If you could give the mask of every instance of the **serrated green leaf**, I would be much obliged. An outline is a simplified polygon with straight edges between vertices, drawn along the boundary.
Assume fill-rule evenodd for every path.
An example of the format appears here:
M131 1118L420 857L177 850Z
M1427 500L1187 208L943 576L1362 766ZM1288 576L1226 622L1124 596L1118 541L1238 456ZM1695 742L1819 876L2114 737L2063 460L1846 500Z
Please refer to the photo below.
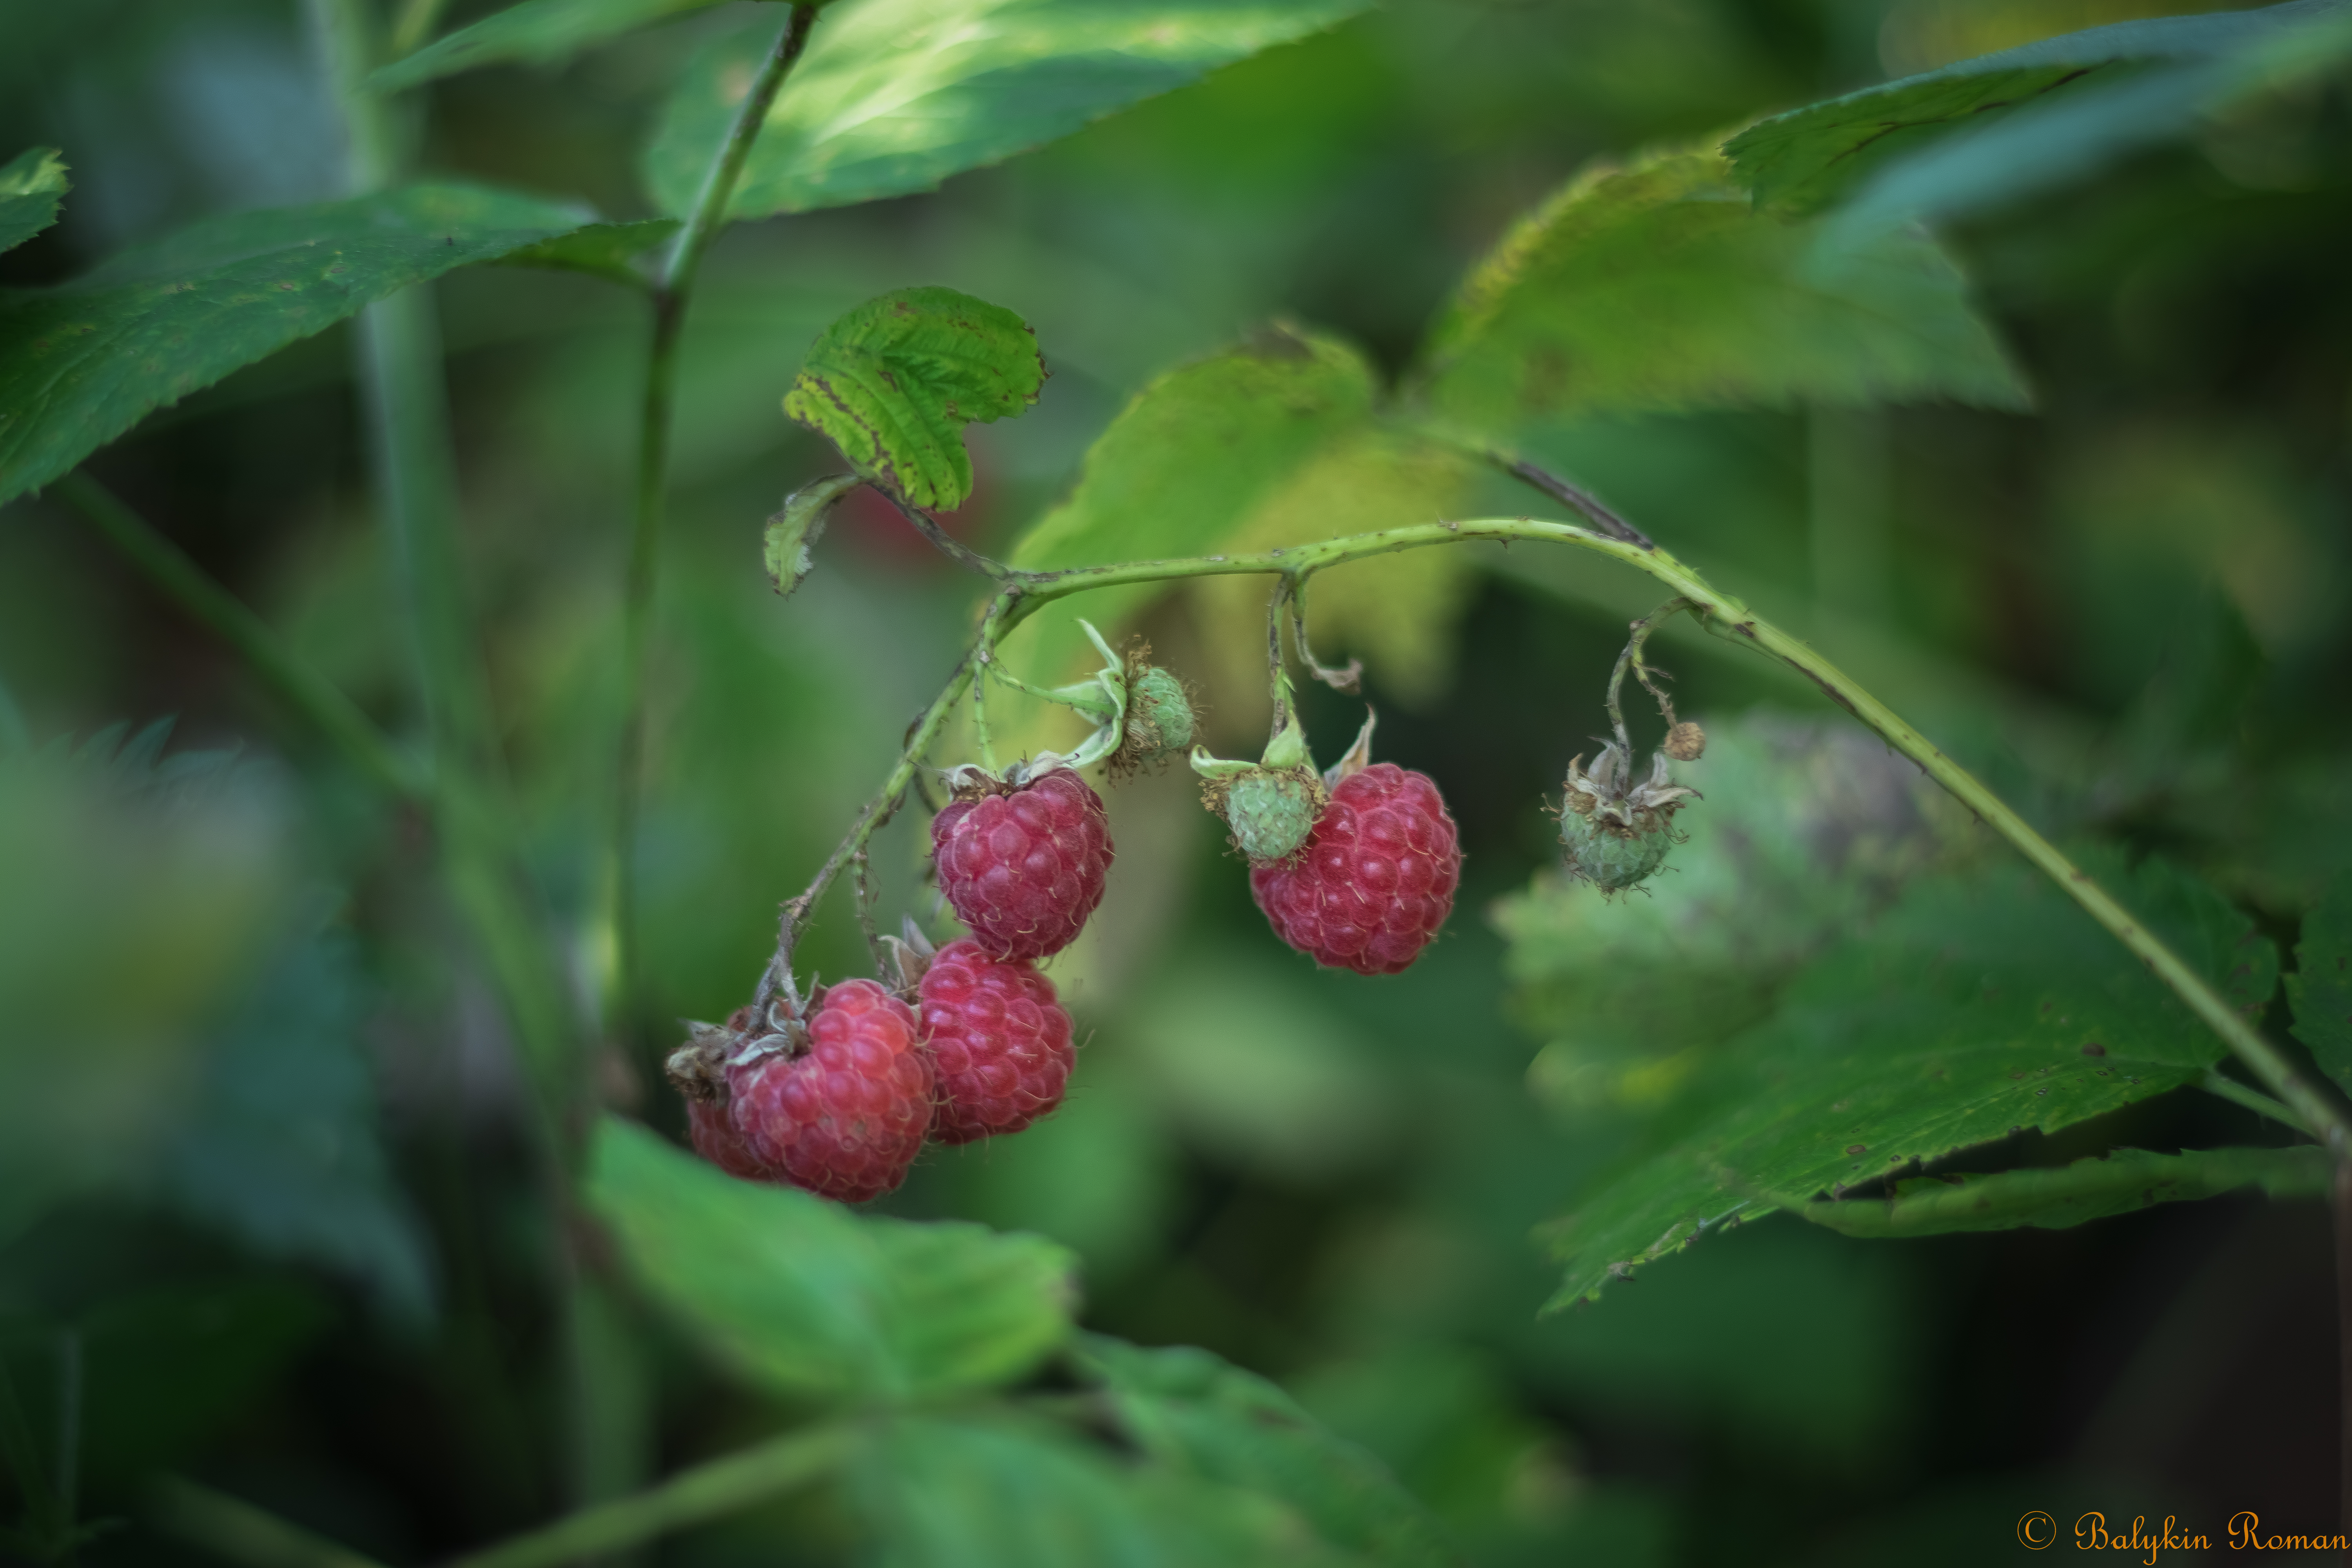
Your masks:
M373 73L369 85L379 92L399 91L448 75L509 61L554 62L656 22L709 8L725 0L522 0L435 41Z
M1217 67L1326 28L1369 7L1366 0L847 0L823 16L754 145L730 207L730 217L751 218L843 205L935 188L944 179L1042 145L1141 100L1186 85ZM644 160L647 185L662 211L685 213L741 100L775 26L772 21L713 44L688 67Z
M1021 1376L1067 1339L1075 1297L1072 1259L1064 1249L1034 1236L1000 1236L973 1225L913 1223L862 1215L799 1190L740 1182L633 1123L608 1119L595 1142L589 1184L592 1201L655 1298L739 1371L779 1391L803 1395L907 1401L988 1389Z
M1811 1223L1863 1238L1903 1237L2021 1227L2061 1229L2164 1203L2201 1199L2252 1185L2274 1197L2323 1195L2332 1182L2332 1162L2324 1150L2309 1145L2279 1149L2230 1148L2168 1155L2125 1148L2055 1168L2018 1170L1986 1175L1962 1174L1897 1182L1892 1198L1814 1202L1792 1198L1785 1206Z
M1364 358L1347 344L1278 324L1262 330L1234 348L1170 371L1139 392L1089 450L1074 490L1016 540L1010 559L1019 568L1042 569L1215 552L1244 525L1253 510L1332 441L1364 428L1371 417L1377 380ZM1050 605L1016 630L1004 657L1048 679L1059 679L1085 645L1076 623L1078 613L1108 630L1167 591L1163 584L1139 584L1089 593L1082 604Z
M772 587L780 596L789 596L814 567L810 550L821 535L835 501L866 481L855 475L831 477L810 483L788 497L782 509L770 519L763 534L763 561Z
M1373 1563L1433 1564L1451 1562L1455 1554L1435 1521L1370 1454L1325 1430L1280 1388L1202 1350L1188 1347L1149 1350L1091 1334L1081 1341L1081 1370L1104 1386L1121 1424L1147 1455L1181 1471L1271 1495L1298 1512L1325 1542Z
M54 225L60 202L69 186L61 153L58 149L37 147L23 152L0 169L0 253L16 247Z
M867 301L833 321L812 347L782 405L788 416L827 437L864 478L896 491L915 507L953 510L970 496L974 477L961 435L964 425L1018 416L1037 400L1046 374L1031 330L1012 311L946 288L919 287L892 291Z
M1816 256L1813 228L1754 212L1713 154L1677 153L1582 174L1520 224L1469 278L1434 334L1424 380L1440 416L1474 428L1507 432L1528 421L1591 414L1750 405L1845 405L1937 398L2015 409L2026 394L1991 332L1969 307L1961 275L1931 237L1909 231L1876 236L1824 261Z
M498 259L583 226L580 210L540 198L474 185L431 183L341 203L224 216L121 255L57 289L0 292L0 502L54 479L159 406L167 405L400 289L467 264Z
M1293 1512L1260 1494L1198 1480L1156 1465L1136 1464L1045 1421L1006 1413L899 1418L886 1426L850 1474L846 1498L879 1546L877 1561L888 1568L1240 1568L1245 1565L1336 1564L1350 1560L1328 1551Z
M2286 998L2293 1012L2293 1033L2309 1048L2316 1064L2339 1087L2352 1093L2352 878L2340 876L2331 881L2318 902L2305 917L2296 952L2297 970L2285 978Z
M2225 1051L2221 1040L2044 877L2007 864L1986 875L1916 882L1896 905L1796 977L1771 1019L1732 1038L1697 1078L1676 1141L1604 1182L1550 1231L1567 1276L1553 1306L1595 1296L1607 1279L1688 1244L1710 1227L1762 1216L1790 1196L1828 1194L2024 1129L2053 1131L2198 1079ZM2085 864L2240 1006L2258 1009L2275 984L2276 952L2252 924L2200 882L2155 860L2128 876L2104 853Z
M1965 126L1975 126L2057 92L2103 81L2135 62L2210 60L2272 39L2338 9L2341 0L2299 0L2263 9L2127 21L2052 37L1863 89L1765 119L1735 136L1724 145L1738 179L1761 204L1800 212L1816 211L1841 199L1883 166Z
M647 277L633 264L636 258L667 240L680 226L677 220L666 218L630 222L593 223L498 258L496 265L579 271L641 289L648 286Z
M2246 98L2328 71L2352 54L2352 10L2340 0L2318 0L2244 16L2261 20L2216 58L2155 67L2116 68L2008 113L1975 120L1964 130L1883 163L1823 225L1817 247L1823 256L1875 242L1876 237L1916 224L1944 222L1991 208L2085 177L2126 154L2189 132L2207 115ZM2229 17L2183 18L2221 24Z

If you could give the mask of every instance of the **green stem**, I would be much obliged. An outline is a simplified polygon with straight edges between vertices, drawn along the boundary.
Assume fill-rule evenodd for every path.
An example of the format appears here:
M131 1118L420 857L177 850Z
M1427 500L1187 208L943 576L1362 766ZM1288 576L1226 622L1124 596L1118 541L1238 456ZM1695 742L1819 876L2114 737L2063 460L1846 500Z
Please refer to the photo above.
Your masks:
M853 1455L863 1435L856 1427L832 1425L799 1432L692 1468L640 1494L578 1512L553 1525L453 1561L446 1568L550 1568L593 1554L616 1552L685 1527L728 1515L814 1481Z
M611 1493L613 1476L585 1458L631 1447L634 1435L591 1431L619 1405L607 1386L614 1373L577 1332L587 1282L572 1240L571 1173L582 1157L597 1093L560 960L516 847L519 839L493 723L487 675L466 598L457 531L459 506L437 328L427 288L407 289L369 308L360 319L361 385L378 500L398 562L402 607L414 648L418 690L432 738L439 868L478 956L498 989L533 1088L530 1121L551 1218L558 1233L550 1285L566 1330L556 1352L569 1401L565 1415L573 1494L586 1501ZM408 127L366 83L379 47L368 0L311 0L351 144L350 184L360 192L384 188L404 174Z
M1669 731L1676 721L1671 700L1654 683L1642 652L1649 637L1674 615L1693 607L1688 600L1678 596L1629 626L1629 640L1614 667L1607 689L1605 706L1612 722L1615 739L1628 770L1633 768L1634 755L1622 711L1622 682L1630 669L1635 672L1643 687L1657 700Z
M424 781L361 710L328 680L299 662L255 613L209 576L178 547L107 489L79 471L57 482L48 492L80 514L154 587L236 650L280 698L357 770L396 795L416 799L424 794Z
M2209 1071L2198 1085L2205 1091L2230 1101L2307 1136L2315 1136L2314 1130L2284 1103L2236 1081L2217 1071Z
M860 1428L845 1422L795 1432L687 1469L640 1493L580 1511L492 1547L450 1560L444 1568L548 1568L626 1550L677 1530L733 1514L815 1480L853 1456L864 1436ZM383 1568L373 1561L231 1495L172 1476L155 1488L155 1514L164 1529L224 1556L256 1568Z
M1630 539L1570 524L1514 517L1418 524L1257 554L1141 562L1031 574L1021 581L1022 596L1008 607L997 635L1002 636L1045 605L1093 589L1211 575L1303 574L1401 551L1473 541L1557 542L1593 551L1643 572L1690 601L1705 624L1804 675L1840 706L1907 757L2044 872L2216 1032L2247 1067L2341 1158L2352 1156L2352 1119L2304 1078L2290 1060L2162 941L1984 785L1828 660L1703 580L1696 572L1620 521Z
M608 1025L631 1029L638 998L635 844L642 806L646 745L645 700L677 382L679 340L691 288L706 252L726 222L727 209L743 168L783 81L806 44L817 6L795 4L713 159L683 226L675 236L652 288L651 339L640 418L637 482L624 597L614 809L604 868L604 940L607 964L605 1009Z
M383 1568L379 1563L230 1495L181 1478L166 1477L154 1485L152 1512L162 1529L230 1560L257 1568Z

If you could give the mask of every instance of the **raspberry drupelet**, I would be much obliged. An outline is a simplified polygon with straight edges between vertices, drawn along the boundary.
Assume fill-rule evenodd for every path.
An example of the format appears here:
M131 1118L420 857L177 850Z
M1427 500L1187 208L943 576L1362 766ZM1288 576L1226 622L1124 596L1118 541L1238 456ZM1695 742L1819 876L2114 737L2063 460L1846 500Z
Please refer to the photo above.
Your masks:
M920 1015L924 1039L932 1058L940 1098L930 1134L934 1142L951 1144L1020 1131L1060 1105L1073 1061L1072 1025L1050 982L1024 961L996 961L976 942L967 939L950 943L936 954L920 983Z
M806 1022L811 1048L803 1056L768 1055L730 1068L730 1115L751 1159L785 1181L842 1202L863 1202L898 1187L925 1142L933 1116L935 1082L929 1060L919 1046L917 1020L908 1005L874 981L859 979L831 985ZM732 1170L721 1154L705 1149L706 1156Z
M984 793L952 802L933 819L932 837L940 886L952 908L988 955L1002 960L1031 960L1049 955L1069 945L1101 900L1113 855L1105 809L1099 796L1073 772L1059 767L1021 785L982 785Z
M1411 965L1450 914L1461 867L1456 831L1433 780L1391 763L1370 764L1339 783L1297 857L1251 869L1254 897L1281 939L1327 966L1349 968L1364 974L1395 973Z

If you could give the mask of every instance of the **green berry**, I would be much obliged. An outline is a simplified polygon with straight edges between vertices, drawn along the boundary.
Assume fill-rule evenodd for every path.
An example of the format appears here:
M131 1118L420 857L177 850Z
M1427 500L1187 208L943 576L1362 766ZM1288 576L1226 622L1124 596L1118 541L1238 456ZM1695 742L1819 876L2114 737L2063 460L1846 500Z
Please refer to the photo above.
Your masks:
M1583 769L1581 757L1571 763L1567 778L1561 832L1567 870L1607 893L1636 887L1662 867L1675 840L1673 816L1696 792L1671 784L1666 753L1654 754L1649 777L1635 783L1631 757L1613 742L1605 745L1590 773Z
M1306 840L1322 809L1326 798L1320 780L1311 768L1268 769L1261 767L1241 773L1223 789L1223 809L1237 845L1254 865L1286 860L1295 855Z
M1162 668L1150 665L1130 679L1124 754L1130 766L1150 763L1188 749L1193 742L1196 717L1181 680Z

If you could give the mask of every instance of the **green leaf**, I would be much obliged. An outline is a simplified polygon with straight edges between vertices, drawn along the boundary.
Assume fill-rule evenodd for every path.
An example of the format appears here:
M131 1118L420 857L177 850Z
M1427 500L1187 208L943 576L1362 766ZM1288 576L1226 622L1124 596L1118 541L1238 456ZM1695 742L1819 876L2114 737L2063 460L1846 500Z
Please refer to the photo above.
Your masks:
M1948 1175L1897 1182L1892 1198L1814 1202L1793 1199L1785 1206L1812 1223L1854 1237L1876 1238L1911 1237L2032 1226L2056 1230L2164 1203L2206 1198L2253 1184L2273 1197L2325 1195L2332 1182L2332 1163L2324 1149L2306 1145L2279 1149L2233 1148L2166 1155L2125 1148L2055 1168L2018 1170L1990 1175Z
M1007 1413L960 1416L902 1417L886 1426L849 1477L848 1500L880 1545L877 1561L887 1568L1228 1568L1237 1565L1341 1563L1290 1511L1267 1498L1193 1479L1160 1466L1133 1463L1046 1422Z
M551 239L529 246L497 259L499 265L579 271L635 288L647 288L647 277L633 264L635 258L667 240L680 226L677 219L665 219L590 224Z
M2132 62L2202 61L2271 45L2310 23L2341 12L2341 0L2298 0L2265 9L2129 21L2056 37L1864 89L1763 120L1724 144L1738 178L1761 204L1802 212L1815 211L1841 200L1880 168L1964 127L1977 127L2063 90L2070 97L2123 73Z
M406 287L470 263L495 260L583 226L578 208L478 185L419 184L356 200L223 216L119 256L57 289L0 292L0 501L52 480L149 414Z
M0 253L16 247L54 225L60 201L69 186L61 153L58 149L36 147L22 153L0 169Z
M1998 407L2024 407L2027 395L1992 334L1967 304L1963 278L1931 237L1909 231L1881 235L1824 261L1816 258L1813 226L1755 213L1716 156L1681 153L1585 173L1521 223L1470 277L1434 334L1426 382L1439 414L1474 427L1506 433L1528 420L1601 413L1815 403L1851 405L1939 397Z
M523 0L433 42L373 73L368 85L381 93L403 90L445 76L509 61L554 62L659 21L709 8L725 0Z
M929 1398L998 1386L1024 1374L1067 1339L1076 1290L1071 1260L1064 1249L1034 1237L999 1236L970 1224L917 1224L862 1215L796 1189L740 1182L633 1123L608 1119L596 1140L589 1184L593 1204L656 1299L745 1374L789 1394L899 1400Z
M1150 1350L1091 1334L1081 1341L1080 1369L1106 1388L1121 1425L1149 1456L1178 1470L1276 1497L1302 1515L1324 1542L1375 1563L1431 1564L1450 1562L1454 1552L1433 1519L1371 1455L1328 1432L1280 1388L1208 1352L1190 1347Z
M987 165L1062 137L1134 102L1186 85L1217 67L1328 27L1369 7L1363 0L845 0L823 17L761 129L730 206L730 217L751 218L843 205L931 189L953 174ZM766 22L709 46L685 72L644 161L647 185L661 210L683 214L691 204L775 30Z
M1038 399L1046 373L1031 331L1015 313L950 289L919 287L896 290L867 301L833 321L812 347L782 405L787 416L828 438L863 478L896 491L913 506L952 510L969 498L974 479L961 434L964 425L1018 416Z
M828 477L807 485L788 497L782 509L770 519L763 534L763 561L772 586L779 596L789 596L814 567L810 550L822 533L834 502L865 481L856 475Z
M1244 523L1254 509L1333 440L1362 428L1371 417L1376 384L1373 370L1353 348L1276 324L1223 353L1186 364L1158 378L1136 395L1087 452L1078 481L1069 496L1024 531L1009 557L1015 567L1041 569L1213 552ZM1114 627L1168 590L1159 584L1090 592L1080 605L1050 605L1019 629L1005 656L1045 680L1057 679L1085 644L1076 624L1080 612L1101 627Z
M2200 1079L2224 1045L2089 917L2037 873L2008 864L1985 876L1921 879L1887 912L1807 967L1790 984L1774 1017L1732 1038L1696 1076L1673 1142L1619 1172L1552 1227L1552 1244L1567 1272L1554 1307L1596 1295L1607 1279L1685 1246L1715 1226L1760 1217L1789 1197L1844 1189L2027 1128L2051 1131ZM2276 952L2249 921L2200 883L2155 860L2128 876L2103 854L2085 864L2238 1005L2258 1009L2275 984Z
M2339 876L2331 881L2316 906L2305 916L2296 951L2297 970L2285 977L2286 995L2294 1016L2293 1032L2311 1051L2315 1063L2339 1087L2352 1093L2352 877Z

